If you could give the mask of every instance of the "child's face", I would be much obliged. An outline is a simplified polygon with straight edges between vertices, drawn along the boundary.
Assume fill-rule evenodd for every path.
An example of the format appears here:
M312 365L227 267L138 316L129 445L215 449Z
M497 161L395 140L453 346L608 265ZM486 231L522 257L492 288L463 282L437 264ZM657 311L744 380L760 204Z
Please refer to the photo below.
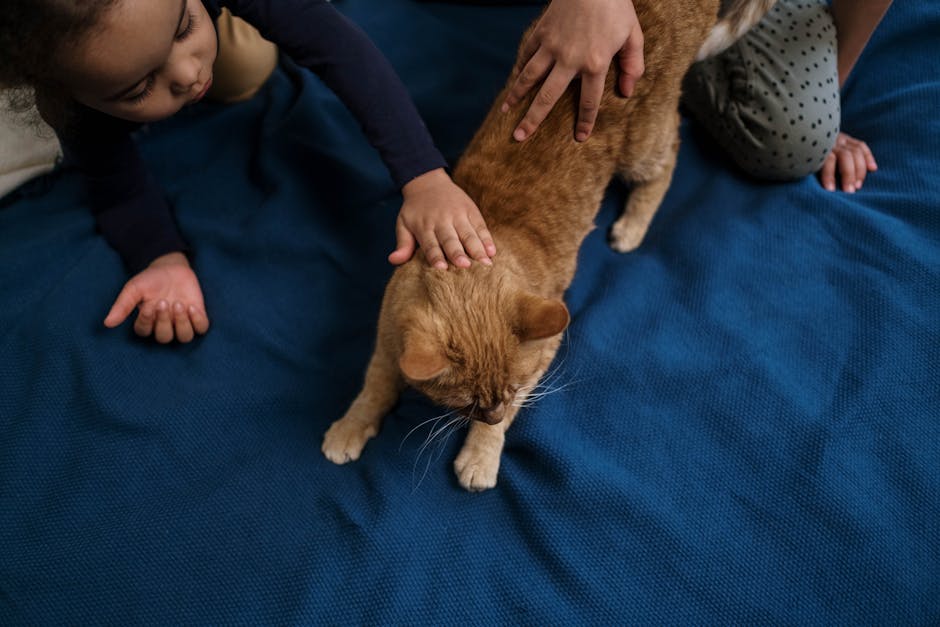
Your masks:
M217 40L214 25L200 0L119 0L105 14L87 39L63 61L66 85L76 101L113 116L136 122L150 122L168 117L183 107L200 99L208 89L217 52Z

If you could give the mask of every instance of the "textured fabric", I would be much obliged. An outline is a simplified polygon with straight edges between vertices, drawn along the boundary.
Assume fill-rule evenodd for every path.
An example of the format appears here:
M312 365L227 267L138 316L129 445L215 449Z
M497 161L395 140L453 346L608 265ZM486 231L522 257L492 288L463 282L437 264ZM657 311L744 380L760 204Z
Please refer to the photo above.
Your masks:
M840 112L838 85L836 29L826 3L816 0L779 0L762 20L735 44L723 53L694 65L684 83L684 103L695 120L704 126L716 141L743 170L759 178L771 180L793 180L818 171L834 145L839 132Z
M897 2L888 13L843 92L844 129L870 143L881 167L857 194L827 193L811 178L790 184L758 184L740 174L693 124L684 126L675 181L641 248L626 256L609 251L604 238L626 191L613 185L567 296L573 319L549 381L557 390L523 412L509 431L497 488L477 495L460 490L451 467L463 433L418 452L439 409L408 392L355 464L335 467L319 451L322 435L356 395L371 349L399 200L380 160L337 98L308 73L280 68L253 101L228 107L201 106L153 128L140 140L144 157L178 209L180 225L192 240L213 328L189 346L164 347L135 339L129 325L108 332L100 323L125 278L118 257L96 234L71 171L36 180L2 203L0 226L0 625L345 624L937 624L940 620L940 182L940 62L934 44L940 20L937 3ZM338 5L369 32L402 74L439 145L451 159L463 149L508 73L522 29L537 10L349 0Z

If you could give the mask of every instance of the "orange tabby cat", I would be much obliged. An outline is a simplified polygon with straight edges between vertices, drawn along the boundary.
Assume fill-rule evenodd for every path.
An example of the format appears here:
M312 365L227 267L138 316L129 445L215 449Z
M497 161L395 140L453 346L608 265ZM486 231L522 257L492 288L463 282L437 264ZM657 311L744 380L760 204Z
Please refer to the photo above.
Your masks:
M519 144L510 137L532 97L505 114L498 110L506 95L501 94L454 171L454 179L478 204L501 252L492 267L475 263L468 269L435 270L417 257L395 271L386 288L379 320L376 347L367 370L363 389L344 416L326 432L321 451L338 465L358 458L367 440L375 435L405 384L411 384L440 406L456 408L473 421L454 466L461 486L472 491L495 486L506 431L528 391L533 389L552 361L570 317L562 298L574 275L578 249L591 228L609 182L618 174L634 185L624 211L610 231L610 246L623 253L639 246L670 182L678 149L678 108L682 78L698 53L710 54L722 49L761 17L773 0L734 0L717 25L720 0L633 0L644 33L646 70L629 100L613 95L614 71L608 74L606 91L591 139L580 144L572 140L578 101L573 87L530 139Z

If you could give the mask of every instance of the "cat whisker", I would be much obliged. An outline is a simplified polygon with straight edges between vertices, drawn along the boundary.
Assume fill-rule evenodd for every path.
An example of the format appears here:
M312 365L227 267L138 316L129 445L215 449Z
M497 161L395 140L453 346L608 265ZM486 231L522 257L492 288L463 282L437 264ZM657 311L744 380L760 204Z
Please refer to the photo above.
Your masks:
M449 436L452 431L451 428L463 420L462 416L458 415L458 416L453 417L446 423L442 426L437 428L429 436L428 445L436 439L439 439L439 447ZM442 434L446 434L443 438L439 438Z
M518 389L516 397L513 403L513 407L526 408L533 406L536 402L549 395L563 391L577 384L581 380L575 380L569 381L561 385L553 385L553 382L546 378L534 385L528 386L523 386Z
M437 448L437 452L434 458L435 463L441 456L451 435L462 426L470 421L469 419L461 415L459 415L454 417L440 429L444 434L442 438L439 438Z
M432 461L439 459L451 434L462 424L470 420L461 414L454 416L455 413L462 411L467 408L458 408L449 411L432 419L422 422L416 429L433 420L434 422L425 441L418 450L412 472L413 491L418 489L426 476ZM437 454L429 454L420 478L415 481L415 477L418 465L422 456L434 439L438 439ZM451 418L442 426L438 426L438 423L446 418ZM446 434L443 438L439 438L442 434Z
M533 400L537 400L549 395L557 393L562 391L571 385L567 385L550 388L545 389L529 394L528 398Z
M555 363L551 370L542 375L539 380L534 383L520 386L517 390L517 395L524 395L529 396L542 390L551 388L553 383L560 375L560 371L566 358L562 358Z
M416 431L425 425L432 422L436 423L442 419L450 416L458 410L453 409L442 414L435 416L424 421L412 428L404 437L399 447L399 452L401 452L401 448L410 436Z
M429 455L421 476L416 482L415 477L418 465L424 452L437 433L435 430L437 424L443 417L442 415L434 424L424 442L419 449L416 455L412 470L412 475L413 491L419 487L427 473L429 469L432 457Z
M438 424L443 420L450 417L455 412L451 411L437 418L431 427L425 440L418 450L417 455L419 459L421 455L431 443L442 431L443 427L438 427Z
M544 374L535 386L536 389L552 387L556 382L564 376L563 367L568 356L566 355L556 361L550 370Z

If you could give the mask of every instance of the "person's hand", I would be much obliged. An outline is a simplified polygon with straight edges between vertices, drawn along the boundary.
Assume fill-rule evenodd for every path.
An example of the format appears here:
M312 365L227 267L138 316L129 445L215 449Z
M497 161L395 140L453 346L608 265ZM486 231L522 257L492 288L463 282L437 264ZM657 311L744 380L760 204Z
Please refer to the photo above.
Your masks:
M532 135L576 76L581 76L580 104L575 134L576 141L585 141L592 132L604 91L605 79L612 60L616 55L619 69L618 87L625 97L631 96L637 81L644 73L643 35L631 0L553 0L523 45L520 58L524 64L508 92L502 111L506 112L517 103L541 80L545 80L513 136L519 142Z
M478 208L471 198L453 182L442 168L425 173L407 183L402 190L404 201L396 223L397 248L387 257L391 264L400 265L412 258L417 245L421 248L428 263L436 268L447 269L447 260L459 267L469 267L471 263L470 257L490 266L492 258L496 253L495 245Z
M118 326L138 307L139 311L133 330L140 336L147 337L152 334L157 341L165 344L175 339L183 343L190 342L196 334L205 334L209 327L200 285L186 258L182 253L174 252L159 257L146 268L128 281L118 296L104 322L106 327L111 328Z
M819 174L821 184L827 190L836 191L836 172L838 171L842 190L849 193L853 193L862 187L863 182L868 172L877 170L877 165L873 155L866 143L840 132L838 136L834 147L824 162Z

